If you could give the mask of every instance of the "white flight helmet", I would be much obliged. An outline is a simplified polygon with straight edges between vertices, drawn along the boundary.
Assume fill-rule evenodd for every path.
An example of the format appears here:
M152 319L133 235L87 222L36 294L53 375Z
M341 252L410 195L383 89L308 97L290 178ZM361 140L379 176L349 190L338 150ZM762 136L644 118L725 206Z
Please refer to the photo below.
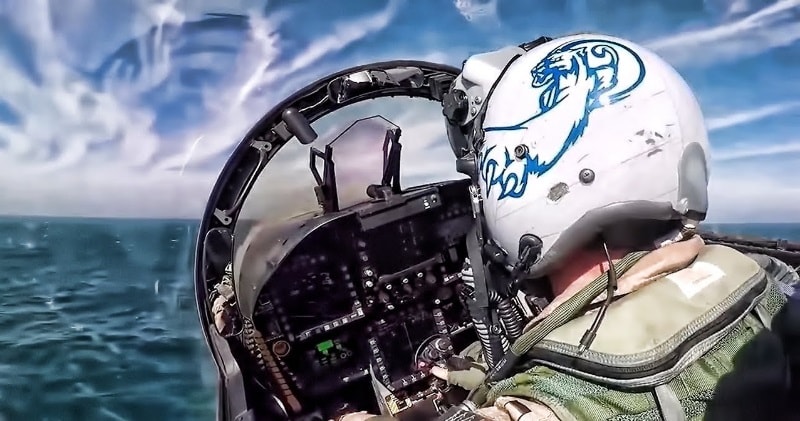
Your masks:
M694 94L676 70L651 51L626 40L598 34L579 34L556 39L542 38L527 44L469 57L443 103L451 140L457 156L472 156L481 193L488 237L507 252L508 264L517 264L521 238L534 239L541 247L538 258L530 262L529 276L542 276L561 264L573 252L598 239L617 247L657 246L665 238L706 218L709 147L703 116Z

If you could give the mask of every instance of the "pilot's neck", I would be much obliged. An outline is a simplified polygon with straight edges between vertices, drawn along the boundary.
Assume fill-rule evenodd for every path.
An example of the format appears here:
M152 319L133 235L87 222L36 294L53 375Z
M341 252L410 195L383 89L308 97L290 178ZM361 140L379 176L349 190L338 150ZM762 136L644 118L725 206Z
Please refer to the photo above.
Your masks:
M582 289L609 269L609 265L603 250L599 248L581 250L573 254L571 258L566 259L569 263L562 268L550 274L549 278L550 280L553 296L557 297L563 294L573 295ZM627 253L622 250L610 250L610 254L614 263L623 258Z

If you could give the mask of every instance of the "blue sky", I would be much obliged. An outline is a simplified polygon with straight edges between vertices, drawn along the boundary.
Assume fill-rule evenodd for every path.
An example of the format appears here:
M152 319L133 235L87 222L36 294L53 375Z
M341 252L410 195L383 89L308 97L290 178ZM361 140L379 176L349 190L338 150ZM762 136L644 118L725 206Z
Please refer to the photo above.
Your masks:
M148 217L198 217L219 169L241 136L272 105L306 83L332 71L367 61L414 58L459 65L468 55L530 40L543 34L557 35L589 30L629 38L651 48L677 67L696 91L707 118L713 148L711 220L719 221L800 221L800 190L794 174L800 163L800 0L661 0L535 0L391 0L330 1L182 0L70 0L68 8L61 0L0 0L0 214L25 214ZM441 117L435 113L403 122L421 128L429 127ZM208 18L208 13L237 14L223 18Z

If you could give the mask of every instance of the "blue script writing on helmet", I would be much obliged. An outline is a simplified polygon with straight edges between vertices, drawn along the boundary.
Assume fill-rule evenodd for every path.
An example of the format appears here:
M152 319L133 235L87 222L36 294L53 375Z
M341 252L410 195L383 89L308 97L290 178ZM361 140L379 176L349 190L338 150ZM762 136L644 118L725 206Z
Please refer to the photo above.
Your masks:
M487 187L487 195L495 188L500 188L498 199L521 197L525 193L530 176L542 176L553 168L563 156L583 135L588 125L592 111L625 99L643 80L646 72L642 59L628 47L610 40L594 39L583 39L565 43L550 51L531 71L532 81L530 85L538 101L536 113L520 122L509 126L484 127L484 132L525 130L539 118L558 108L567 97L585 99L582 103L572 107L575 111L572 119L551 120L547 122L547 133L564 133L562 147L552 156L541 156L535 151L525 150L522 156L514 156L508 147L488 144L481 150L480 163L481 175ZM636 74L631 77L627 74L624 82L620 83L619 68L621 55L631 67L626 68L626 74L632 66ZM512 165L517 160L521 161L519 165ZM553 124L565 126L554 128Z

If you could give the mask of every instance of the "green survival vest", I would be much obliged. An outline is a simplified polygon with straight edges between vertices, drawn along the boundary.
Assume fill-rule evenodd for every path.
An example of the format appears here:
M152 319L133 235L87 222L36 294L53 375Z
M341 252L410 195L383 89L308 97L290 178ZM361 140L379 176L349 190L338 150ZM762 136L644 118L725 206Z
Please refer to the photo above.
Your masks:
M782 308L787 300L774 279L757 261L729 247L710 245L703 248L696 259L689 267L661 278L613 302L590 348L579 354L578 345L581 337L594 320L594 313L583 314L559 326L530 348L524 358L529 362L525 371L493 384L487 395L488 404L500 396L516 396L530 398L548 406L562 421L607 420L623 421L654 420L678 421L703 419L707 420L774 419L770 414L779 410L789 386L787 359L779 336L770 330L773 318Z

